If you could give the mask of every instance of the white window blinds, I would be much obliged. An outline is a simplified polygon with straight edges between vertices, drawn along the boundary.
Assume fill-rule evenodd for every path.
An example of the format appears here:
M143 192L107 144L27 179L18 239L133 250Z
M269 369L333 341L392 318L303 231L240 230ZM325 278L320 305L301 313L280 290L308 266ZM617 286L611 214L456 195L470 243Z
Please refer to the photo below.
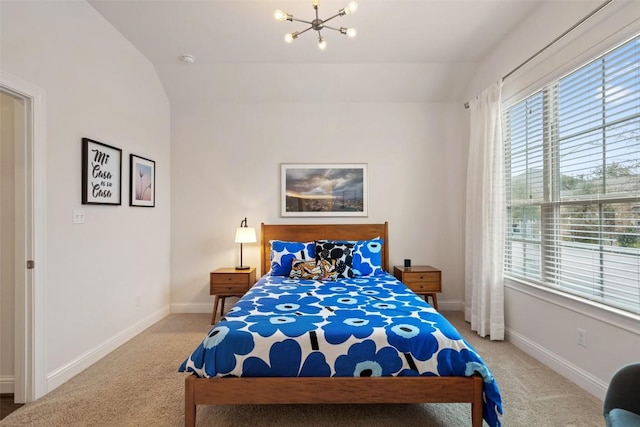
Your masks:
M505 256L506 275L546 286L631 312L640 314L640 35L505 110L505 144L508 228Z

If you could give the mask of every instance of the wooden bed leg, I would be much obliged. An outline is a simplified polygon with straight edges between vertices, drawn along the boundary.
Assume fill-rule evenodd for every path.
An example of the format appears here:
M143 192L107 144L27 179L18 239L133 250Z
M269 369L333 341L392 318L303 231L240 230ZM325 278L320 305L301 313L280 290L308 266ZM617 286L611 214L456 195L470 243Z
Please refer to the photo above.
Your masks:
M474 375L472 378L474 379L473 384L473 389L474 401L471 405L472 427L483 427L483 382L482 378L478 375Z
M185 427L195 427L196 416L195 393L195 381L196 377L193 375L189 375L185 380Z

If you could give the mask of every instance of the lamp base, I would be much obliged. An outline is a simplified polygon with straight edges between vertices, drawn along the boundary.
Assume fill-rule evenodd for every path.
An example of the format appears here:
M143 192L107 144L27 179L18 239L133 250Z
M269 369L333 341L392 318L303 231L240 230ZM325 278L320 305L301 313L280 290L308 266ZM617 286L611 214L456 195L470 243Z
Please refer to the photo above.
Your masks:
M236 266L235 269L238 270L246 270L250 269L250 266Z

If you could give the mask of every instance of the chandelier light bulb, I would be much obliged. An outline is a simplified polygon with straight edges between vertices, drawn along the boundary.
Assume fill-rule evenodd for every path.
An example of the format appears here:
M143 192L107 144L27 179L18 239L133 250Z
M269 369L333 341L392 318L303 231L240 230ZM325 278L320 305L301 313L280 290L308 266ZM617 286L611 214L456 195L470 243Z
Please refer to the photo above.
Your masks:
M351 1L344 10L346 14L353 13L357 10L358 6L357 2L355 1Z
M281 10L276 10L274 13L274 18L279 21L286 21L287 19L288 14L284 12Z
M319 4L319 0L312 0L312 5L314 6L318 6Z
M326 48L326 41L321 37L319 37L318 44L319 49L321 50L325 50Z
M284 38L286 43L288 43L288 44L292 43L294 39L292 34L288 33L290 34L286 34Z
M355 37L357 33L355 28L349 28L346 33L346 34L349 38L353 38Z

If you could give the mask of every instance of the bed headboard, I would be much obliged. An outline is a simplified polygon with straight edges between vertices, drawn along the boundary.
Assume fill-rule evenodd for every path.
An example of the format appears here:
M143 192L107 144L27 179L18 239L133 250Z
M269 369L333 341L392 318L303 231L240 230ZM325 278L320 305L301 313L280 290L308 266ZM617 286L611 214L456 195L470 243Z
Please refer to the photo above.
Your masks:
M261 223L261 274L263 275L270 270L270 240L277 240L303 242L318 240L366 240L380 237L384 239L382 251L382 266L385 271L389 271L388 238L388 222L378 224L274 224L272 225Z

